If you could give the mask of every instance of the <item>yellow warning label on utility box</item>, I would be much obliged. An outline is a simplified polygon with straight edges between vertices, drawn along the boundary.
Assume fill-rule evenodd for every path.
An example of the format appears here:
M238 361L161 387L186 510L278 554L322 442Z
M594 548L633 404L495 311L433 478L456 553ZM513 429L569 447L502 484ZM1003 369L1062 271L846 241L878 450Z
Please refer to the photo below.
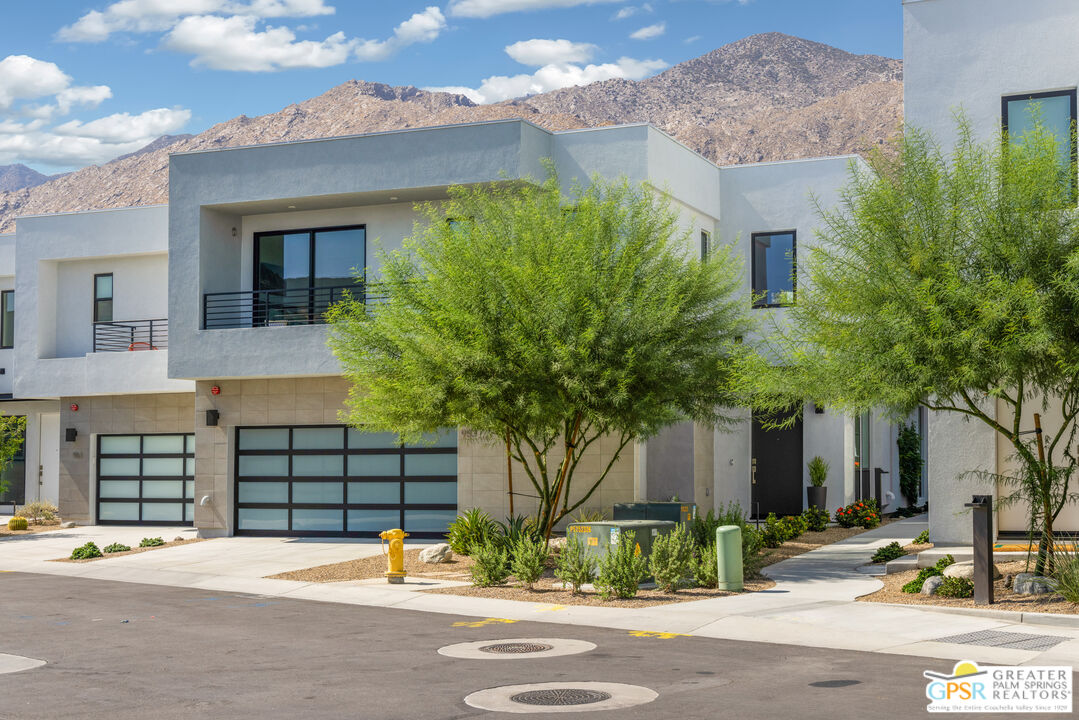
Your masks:
M584 533L590 533L592 529L588 526L583 526L576 525L568 527L568 530L573 532Z
M589 537L588 540L588 545L591 546L598 546L598 538L596 537Z

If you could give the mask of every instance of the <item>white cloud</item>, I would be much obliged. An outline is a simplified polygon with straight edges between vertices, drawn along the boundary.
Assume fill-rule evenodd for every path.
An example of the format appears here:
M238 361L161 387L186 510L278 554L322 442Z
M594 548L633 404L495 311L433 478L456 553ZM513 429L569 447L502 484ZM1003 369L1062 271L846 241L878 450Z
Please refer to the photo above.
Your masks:
M61 28L57 33L57 39L72 42L102 42L115 32L163 32L174 26L184 17L211 14L242 15L260 18L303 17L333 14L335 9L324 4L324 0L250 0L244 3L233 0L121 0L111 4L103 11L92 10L81 17L74 23Z
M662 36L666 31L666 22L659 23L643 27L629 35L630 39L644 40Z
M257 18L250 16L221 17L210 15L186 16L164 37L163 46L174 51L193 55L192 66L224 70L257 72L296 68L319 68L341 64L347 60L358 41L346 39L344 33L338 32L321 41L297 41L294 33L287 27L268 27L263 31L256 30Z
M530 66L541 66L552 64L581 63L590 60L597 49L595 45L588 43L576 43L563 39L550 40L546 39L533 39L521 41L505 47L506 53L513 59L522 64Z
M700 35L694 35L686 38L683 42L685 44L692 44L700 40L703 37Z
M95 107L113 96L111 89L106 85L86 86L73 85L73 79L53 63L20 54L0 59L0 165L15 162L47 165L59 169L106 161L141 148L159 136L180 130L190 119L191 111L180 108L160 108L136 114L118 113L86 121L77 119L52 126L53 117L67 116L77 107Z
M568 62L553 62L544 65L531 74L520 74L512 76L494 76L484 79L478 88L458 86L432 87L427 90L463 94L478 103L489 103L546 92L566 87L582 85L613 78L640 79L667 67L667 63L661 60L640 60L624 57L612 63L582 65Z
M356 57L360 60L381 60L385 59L401 48L416 43L429 43L436 39L447 24L444 16L438 6L429 6L424 11L416 13L396 27L393 36L386 40L361 40L356 47Z
M583 5L603 4L624 2L626 0L451 0L448 10L450 15L460 17L468 17L485 18L500 14L515 12L573 7Z
M625 6L616 12L612 19L618 21L626 19L635 15L639 12L650 13L654 12L651 3L645 3L640 6Z

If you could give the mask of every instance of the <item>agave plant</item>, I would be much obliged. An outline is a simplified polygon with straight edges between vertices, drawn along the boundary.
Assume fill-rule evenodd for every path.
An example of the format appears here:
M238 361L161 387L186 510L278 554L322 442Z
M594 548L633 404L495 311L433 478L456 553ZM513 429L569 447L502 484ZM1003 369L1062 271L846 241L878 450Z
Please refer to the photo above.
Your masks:
M490 541L497 535L498 527L489 514L479 508L473 508L461 514L451 523L447 536L447 541L455 554L462 555L469 555L473 546Z

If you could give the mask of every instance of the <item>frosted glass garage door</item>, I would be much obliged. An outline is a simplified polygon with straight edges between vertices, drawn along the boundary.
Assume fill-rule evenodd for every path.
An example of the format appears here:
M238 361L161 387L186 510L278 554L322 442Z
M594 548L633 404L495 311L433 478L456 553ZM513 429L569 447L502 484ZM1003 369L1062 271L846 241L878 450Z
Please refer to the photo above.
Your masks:
M100 524L192 525L193 521L194 465L195 439L193 434L156 434L152 435L99 435L97 453L97 519Z
M324 426L238 428L236 436L236 533L252 535L295 535L373 537L383 530L401 527L415 537L437 537L445 533L457 512L457 432L451 429L425 437L416 444L402 445L393 434L362 432L342 425Z

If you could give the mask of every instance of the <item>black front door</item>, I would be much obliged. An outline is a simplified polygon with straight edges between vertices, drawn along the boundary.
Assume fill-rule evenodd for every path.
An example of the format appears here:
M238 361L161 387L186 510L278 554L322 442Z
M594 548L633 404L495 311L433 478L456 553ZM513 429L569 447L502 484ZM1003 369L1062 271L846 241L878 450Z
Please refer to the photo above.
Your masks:
M778 516L800 514L803 509L802 454L803 450L801 414L788 428L766 428L764 424L765 418L754 413L752 424L752 485L753 511L762 518L772 511Z

